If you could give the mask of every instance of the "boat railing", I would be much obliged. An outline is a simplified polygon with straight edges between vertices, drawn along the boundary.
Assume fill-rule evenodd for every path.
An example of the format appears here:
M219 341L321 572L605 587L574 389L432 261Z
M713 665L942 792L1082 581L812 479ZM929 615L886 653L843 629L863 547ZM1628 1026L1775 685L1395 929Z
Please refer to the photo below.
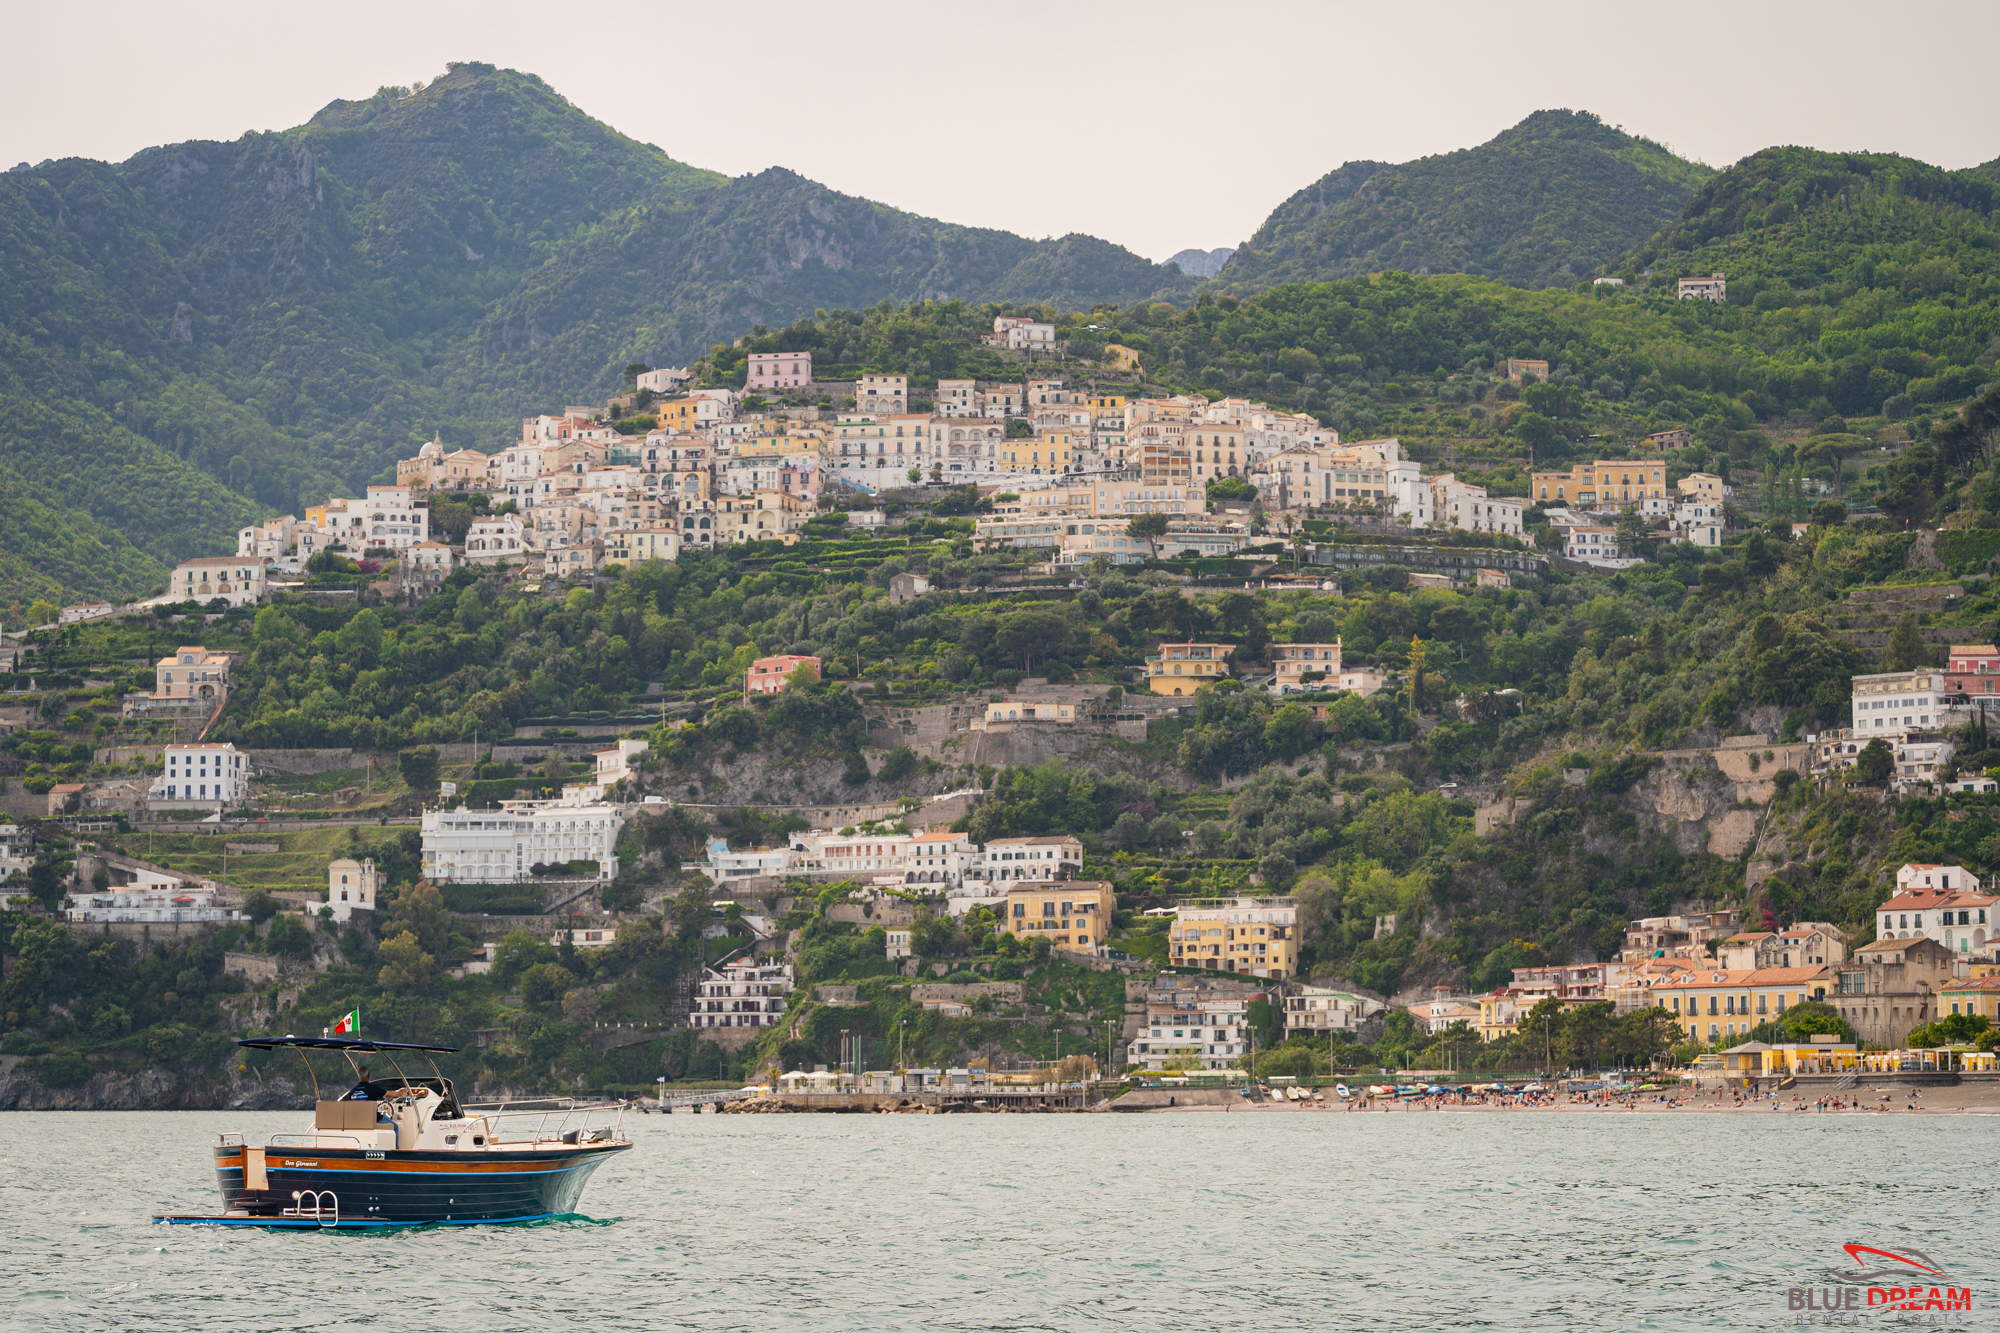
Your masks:
M283 1133L270 1135L267 1141L267 1147L289 1147L310 1149L320 1147L325 1139L347 1139L357 1148L365 1147L361 1138L352 1134L324 1131L316 1131L312 1133L296 1134Z
M578 1144L622 1139L622 1117L630 1102L579 1103L569 1098L547 1099L552 1104L544 1105L537 1102L515 1103L469 1104L463 1108L467 1117L484 1120L494 1141Z

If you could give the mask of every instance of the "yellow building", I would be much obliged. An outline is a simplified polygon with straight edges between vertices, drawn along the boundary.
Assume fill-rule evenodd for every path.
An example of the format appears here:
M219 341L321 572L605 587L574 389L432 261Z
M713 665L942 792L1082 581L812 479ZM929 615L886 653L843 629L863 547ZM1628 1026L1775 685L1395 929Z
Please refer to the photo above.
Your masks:
M1090 950L1100 946L1111 929L1111 918L1116 899L1113 885L1099 881L1053 881L1012 888L1008 890L1003 929L1024 939L1044 938L1055 948Z
M1531 472L1531 496L1536 503L1593 509L1628 508L1649 499L1664 500L1670 495L1665 480L1666 463L1663 459L1623 461L1605 460L1577 463L1567 472Z
M1231 972L1280 980L1296 975L1300 929L1297 919L1297 907L1288 899L1261 899L1245 897L1222 903L1180 905L1170 932L1171 962L1176 966Z
M1948 983L1939 988L1938 1013L1940 1017L1952 1014L1980 1015L1989 1019L1995 1027L2000 1027L2000 975L1993 975L1990 965L1981 975Z
M657 406L659 424L663 429L691 431L698 426L697 408L699 400L692 398L665 400Z
M1491 1042L1514 1035L1517 1030L1524 1007L1518 996L1504 988L1491 994L1479 997L1480 1016L1474 1026L1483 1040Z
M1160 654L1146 659L1148 685L1152 693L1168 696L1192 695L1198 688L1215 683L1228 675L1226 660L1234 645L1190 642L1182 644L1162 644Z
M1103 360L1119 371L1135 369L1140 365L1140 353L1135 349L1119 344L1107 344L1104 349Z
M1708 1042L1746 1034L1798 1004L1823 1000L1835 984L1832 972L1827 967L1810 967L1745 970L1697 969L1682 977L1657 982L1649 993L1656 1004L1673 1015L1690 1040Z

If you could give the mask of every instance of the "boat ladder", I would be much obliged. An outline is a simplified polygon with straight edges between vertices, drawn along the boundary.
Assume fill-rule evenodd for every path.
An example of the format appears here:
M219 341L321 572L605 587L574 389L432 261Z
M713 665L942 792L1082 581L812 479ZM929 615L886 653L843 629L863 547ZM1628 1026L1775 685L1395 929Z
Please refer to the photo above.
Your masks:
M337 1226L339 1221L339 1201L335 1192L310 1190L292 1191L293 1207L283 1210L282 1216L315 1220L321 1227Z

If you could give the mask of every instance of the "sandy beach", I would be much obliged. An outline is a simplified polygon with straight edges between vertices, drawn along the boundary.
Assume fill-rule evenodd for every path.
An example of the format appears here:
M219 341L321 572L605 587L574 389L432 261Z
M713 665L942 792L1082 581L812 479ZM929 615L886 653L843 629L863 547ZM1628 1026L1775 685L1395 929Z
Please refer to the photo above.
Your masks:
M1245 1098L1238 1091L1217 1089L1144 1090L1150 1102L1168 1102L1131 1108L1146 1113L1247 1114L1529 1114L1555 1112L1609 1115L1712 1113L1767 1115L1878 1115L2000 1114L2000 1081L1913 1087L1886 1077L1835 1092L1795 1089L1746 1099L1708 1084L1700 1089L1608 1098L1558 1093L1527 1101L1517 1098L1460 1100L1456 1097L1401 1099L1355 1097L1343 1102L1330 1096L1324 1101L1275 1101Z

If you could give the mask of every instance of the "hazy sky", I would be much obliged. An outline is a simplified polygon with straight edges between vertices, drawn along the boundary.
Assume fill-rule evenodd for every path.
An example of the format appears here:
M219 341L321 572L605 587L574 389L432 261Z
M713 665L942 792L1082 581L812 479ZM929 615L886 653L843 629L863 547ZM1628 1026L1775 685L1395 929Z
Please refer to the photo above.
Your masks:
M1538 108L1578 107L1719 167L1772 143L1899 152L1952 168L2000 157L1989 57L2000 30L2000 3L1774 3L1586 4L1088 3L1037 5L749 0L743 3L378 3L356 0L337 5L111 3L22 5L6 23L14 56L0 85L0 164L76 155L118 160L153 144L295 126L331 100L438 74L449 60L475 60L535 72L591 115L682 160L736 175L780 164L838 189L939 218L1036 235L1094 233L1152 257L1241 242L1281 200L1347 159L1398 161L1479 144Z

